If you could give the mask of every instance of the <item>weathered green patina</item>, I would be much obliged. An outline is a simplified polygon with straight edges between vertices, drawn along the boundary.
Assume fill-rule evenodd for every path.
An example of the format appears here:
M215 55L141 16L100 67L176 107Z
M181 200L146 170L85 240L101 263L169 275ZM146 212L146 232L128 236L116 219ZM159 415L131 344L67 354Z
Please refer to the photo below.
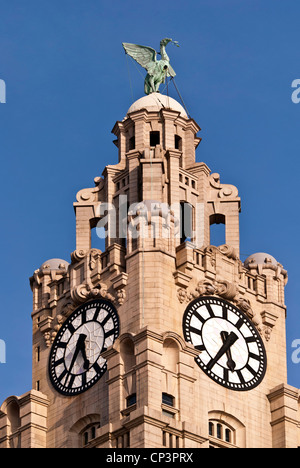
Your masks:
M157 60L157 51L150 47L127 43L122 44L126 53L132 57L137 63L147 70L147 73L144 84L144 90L147 95L154 92L158 92L160 84L164 83L167 77L173 77L177 76L170 64L170 60L165 50L166 46L170 42L179 47L178 43L169 38L166 38L160 41L160 50L161 60Z

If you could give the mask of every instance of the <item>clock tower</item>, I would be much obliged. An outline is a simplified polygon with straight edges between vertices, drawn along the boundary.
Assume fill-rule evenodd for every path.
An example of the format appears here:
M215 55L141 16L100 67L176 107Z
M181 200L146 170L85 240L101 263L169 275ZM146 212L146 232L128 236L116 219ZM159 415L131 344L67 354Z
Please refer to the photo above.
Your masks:
M242 263L239 251L239 217L241 202L237 188L224 182L219 174L211 171L204 162L196 162L195 152L201 140L199 126L175 99L157 92L152 92L133 103L122 120L117 121L113 128L118 155L118 164L106 166L101 177L95 178L93 187L83 189L77 194L74 206L76 221L76 244L68 260L52 259L42 264L30 279L33 296L33 357L32 390L21 396L7 397L0 410L0 447L95 448L235 448L290 448L299 446L298 390L287 384L284 289L287 281L287 271L268 253L255 253ZM211 235L214 224L225 225L225 239L218 245L212 245Z

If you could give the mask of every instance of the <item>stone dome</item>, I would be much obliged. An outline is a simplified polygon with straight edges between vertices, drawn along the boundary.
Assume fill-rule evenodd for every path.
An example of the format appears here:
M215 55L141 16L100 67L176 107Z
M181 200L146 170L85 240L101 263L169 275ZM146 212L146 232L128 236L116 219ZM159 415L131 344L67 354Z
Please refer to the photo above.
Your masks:
M139 99L132 104L128 110L127 114L143 109L154 112L158 112L163 108L170 109L179 112L182 117L188 118L187 114L185 110L181 104L174 99L168 96L158 93L152 93Z
M41 265L40 270L46 269L53 270L60 270L64 268L67 270L69 265L70 264L66 261L61 259L55 258L56 259L51 259L45 262Z
M266 253L260 252L261 253L256 253L251 255L245 260L244 265L247 269L248 268L250 263L253 263L259 265L263 265L270 264L278 267L278 263L276 259L272 256Z

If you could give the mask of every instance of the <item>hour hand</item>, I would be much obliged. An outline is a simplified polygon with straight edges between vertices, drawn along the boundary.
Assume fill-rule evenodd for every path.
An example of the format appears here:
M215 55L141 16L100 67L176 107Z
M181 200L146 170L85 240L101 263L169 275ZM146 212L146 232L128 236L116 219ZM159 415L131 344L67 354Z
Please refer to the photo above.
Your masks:
M72 361L70 366L69 371L71 371L74 365L79 353L81 352L84 362L83 367L85 368L83 369L88 369L89 365L89 362L86 356L85 344L85 340L87 336L83 334L80 334L80 335L77 342Z
M233 332L231 332L225 339L225 341L217 354L207 365L208 370L211 370L213 367L221 358L231 347L238 339L238 336Z
M228 359L227 364L229 370L233 372L236 366L236 364L234 360L232 358L231 351L230 347L226 352L226 355ZM224 344L225 343L228 337L228 332L226 331L222 331L221 333L221 337Z

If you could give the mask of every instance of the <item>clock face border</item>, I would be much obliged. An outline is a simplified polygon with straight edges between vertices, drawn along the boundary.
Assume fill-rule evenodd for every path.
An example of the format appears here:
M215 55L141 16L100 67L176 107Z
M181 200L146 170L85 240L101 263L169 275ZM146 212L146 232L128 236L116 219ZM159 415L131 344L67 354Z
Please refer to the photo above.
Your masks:
M267 357L265 347L262 339L258 331L247 316L233 304L228 301L216 296L204 296L191 301L185 310L182 322L184 338L189 343L193 345L190 328L190 322L194 313L200 306L211 305L225 306L230 311L234 313L243 323L247 325L256 341L259 351L260 362L256 377L244 384L242 383L236 383L227 381L216 374L207 368L207 365L200 359L201 353L195 359L197 364L203 372L215 382L229 390L238 391L249 391L257 387L264 379L267 369ZM201 338L203 343L202 331L203 326L201 328ZM248 362L250 353L248 345ZM235 326L235 325L227 319L228 322ZM215 356L211 356L212 359ZM208 318L204 323L207 322Z
M76 389L68 389L59 383L59 379L56 375L55 370L56 352L59 347L60 341L67 329L71 326L72 330L72 322L78 317L90 309L95 308L100 311L103 304L105 310L107 311L113 321L113 342L118 338L120 331L120 320L116 308L110 301L103 299L94 299L83 304L76 308L61 326L55 338L51 348L48 363L48 374L52 385L57 392L64 396L69 397L76 396L85 392L95 385L105 373L107 369L107 363L105 362L102 367L98 366L99 368L98 373L90 380ZM101 321L94 320L90 320L84 323L94 322L101 325ZM104 351L103 346L104 348L105 338L103 342L102 352ZM72 372L68 372L70 376ZM82 326L81 324L78 328Z

